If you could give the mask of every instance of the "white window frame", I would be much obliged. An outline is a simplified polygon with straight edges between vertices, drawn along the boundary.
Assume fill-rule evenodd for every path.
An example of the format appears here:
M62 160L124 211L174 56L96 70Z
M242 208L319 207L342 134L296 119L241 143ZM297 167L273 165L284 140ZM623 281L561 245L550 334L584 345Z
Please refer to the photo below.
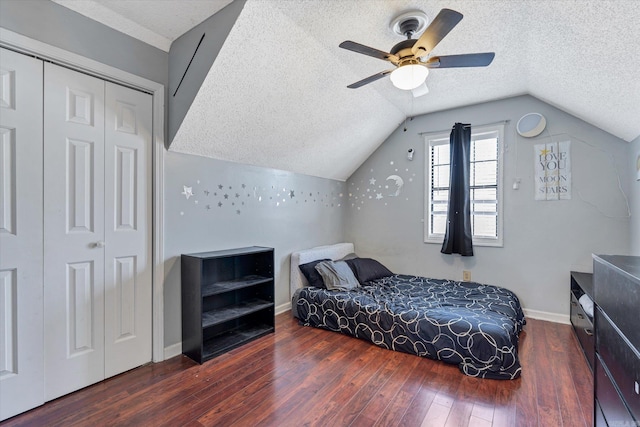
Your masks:
M497 163L497 187L496 191L497 203L497 238L473 237L473 246L503 247L503 224L504 220L503 215L504 200L503 193L504 134L504 124L491 125L472 127L472 140L477 139L482 139L488 135L497 135L498 144ZM430 210L431 204L431 161L430 150L432 145L449 144L450 132L440 132L438 133L424 134L425 142L425 170L424 174L425 180L424 230L424 243L442 244L444 239L444 234L438 233L430 233L431 227L431 214Z

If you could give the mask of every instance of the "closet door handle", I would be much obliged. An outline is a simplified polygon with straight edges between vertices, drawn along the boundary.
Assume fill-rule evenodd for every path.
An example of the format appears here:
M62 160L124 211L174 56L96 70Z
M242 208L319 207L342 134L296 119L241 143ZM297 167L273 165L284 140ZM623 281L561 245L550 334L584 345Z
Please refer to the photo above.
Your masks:
M577 316L578 318L583 319L584 319L584 316L580 313L578 313Z
M593 332L592 330L588 328L584 328L585 333L589 336L593 336Z
M105 242L103 241L97 241L99 242L95 242L93 245L94 248L104 248L105 246Z

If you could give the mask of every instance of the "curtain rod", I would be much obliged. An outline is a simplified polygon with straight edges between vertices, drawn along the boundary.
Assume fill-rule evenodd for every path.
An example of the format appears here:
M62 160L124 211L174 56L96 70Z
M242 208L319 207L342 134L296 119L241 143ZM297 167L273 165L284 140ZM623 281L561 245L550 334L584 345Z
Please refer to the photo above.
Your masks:
M479 127L488 126L502 124L506 124L510 123L511 120L506 119L508 120L496 121L498 122L487 123L479 125L471 125L471 124L464 127L474 127L472 126ZM442 133L447 132L453 129L454 125L449 129L445 129L436 131L420 132L417 134L420 135Z

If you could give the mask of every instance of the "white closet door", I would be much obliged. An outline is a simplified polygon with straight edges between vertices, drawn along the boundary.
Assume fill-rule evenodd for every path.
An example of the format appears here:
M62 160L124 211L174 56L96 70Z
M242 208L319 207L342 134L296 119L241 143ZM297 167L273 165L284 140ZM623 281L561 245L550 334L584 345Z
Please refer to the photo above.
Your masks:
M42 225L42 61L0 48L0 421L44 403L43 358L43 343Z
M44 92L44 207L45 383L45 399L50 400L104 379L104 111L104 81L46 62Z
M106 86L105 151L105 198L106 202L105 229L105 376L110 377L151 361L152 338L151 217L151 178L152 116L152 96L147 94L107 82Z

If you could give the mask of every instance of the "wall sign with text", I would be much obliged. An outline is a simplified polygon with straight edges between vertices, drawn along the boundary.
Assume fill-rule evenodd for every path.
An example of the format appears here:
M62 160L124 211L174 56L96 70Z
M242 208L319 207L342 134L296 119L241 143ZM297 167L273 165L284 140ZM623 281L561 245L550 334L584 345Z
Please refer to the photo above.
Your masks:
M535 200L552 200L571 199L571 174L570 151L570 141L563 141L544 144L538 144L534 146L535 194Z

